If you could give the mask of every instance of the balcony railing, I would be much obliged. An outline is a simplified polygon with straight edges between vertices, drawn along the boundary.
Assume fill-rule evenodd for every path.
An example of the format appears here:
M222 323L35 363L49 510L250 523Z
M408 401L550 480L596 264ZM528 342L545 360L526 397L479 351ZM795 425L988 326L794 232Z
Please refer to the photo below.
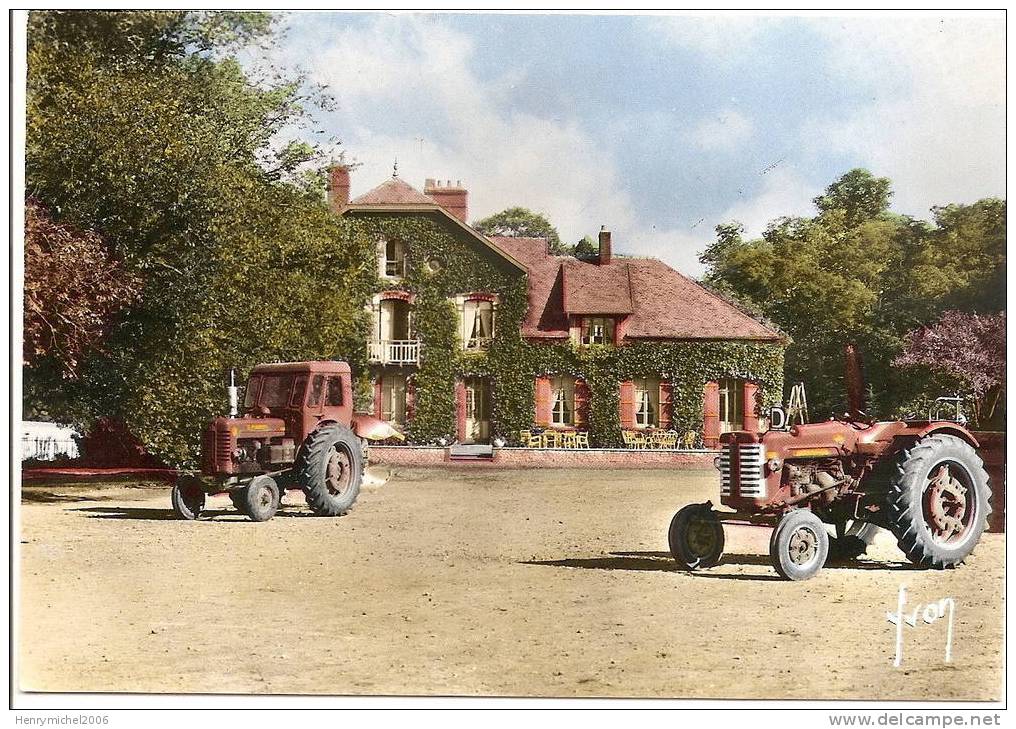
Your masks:
M369 355L371 361L383 364L419 364L420 340L376 340L369 342Z

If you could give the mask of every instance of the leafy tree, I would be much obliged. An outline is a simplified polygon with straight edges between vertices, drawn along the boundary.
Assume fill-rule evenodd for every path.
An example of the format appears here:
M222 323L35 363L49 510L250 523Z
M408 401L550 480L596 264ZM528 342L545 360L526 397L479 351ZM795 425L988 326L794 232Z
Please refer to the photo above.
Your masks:
M877 217L887 211L892 194L891 181L887 178L875 177L865 169L853 169L828 186L824 194L813 199L816 206L822 213L829 213L833 211L843 211L847 224L852 226Z
M246 73L232 55L247 42L269 42L270 15L236 13L38 11L29 15L27 152L26 177L29 193L47 204L60 222L95 231L143 282L143 296L127 310L104 348L79 362L79 379L61 388L63 402L53 402L53 371L30 367L25 374L26 407L54 413L58 407L79 421L102 416L121 417L153 452L173 463L193 463L203 422L222 408L221 373L227 365L245 369L262 360L343 357L363 366L366 325L361 302L373 280L364 236L329 212L317 184L308 184L301 172L321 158L313 145L273 145L278 130L305 123L306 107L322 99L300 79L259 78Z
M894 365L910 368L923 367L948 375L969 395L973 403L974 422L981 425L992 420L999 402L1004 400L1006 361L1005 351L1006 315L1004 311L993 315L968 314L957 311L948 311L934 324L907 333L903 352L892 361Z
M889 181L855 169L834 182L816 201L819 214L810 218L776 218L759 239L744 240L742 227L737 222L717 227L717 239L699 258L708 268L705 282L766 316L793 338L786 359L787 381L806 381L811 407L817 414L844 410L845 403L843 345L853 342L863 352L869 391L869 412L885 414L934 384L890 365L903 348L905 333L931 321L949 307L991 312L1005 306L1000 284L1004 278L1005 202L994 200L936 209L934 225L888 212Z
M138 298L140 279L126 270L121 263L112 258L103 242L93 233L84 233L54 222L49 214L37 201L29 200L25 208L24 330L23 363L29 366L42 366L45 359L61 378L73 378L77 373L79 360L104 340L116 316Z
M570 254L577 258L581 258L595 256L598 252L598 242L591 237L587 235L574 245L570 247Z
M484 234L498 236L543 238L547 240L549 251L554 254L563 254L568 252L561 242L558 232L545 216L522 207L512 207L473 223L472 227Z

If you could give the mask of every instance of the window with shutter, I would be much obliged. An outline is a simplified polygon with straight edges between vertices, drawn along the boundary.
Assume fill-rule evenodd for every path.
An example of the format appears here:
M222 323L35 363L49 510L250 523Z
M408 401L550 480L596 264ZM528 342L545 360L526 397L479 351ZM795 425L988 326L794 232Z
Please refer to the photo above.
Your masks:
M535 385L535 421L537 425L544 426L549 426L551 423L551 400L552 396L551 383L549 377L537 377Z
M575 381L574 390L574 425L578 428L583 428L588 427L589 419L590 391L588 383L584 379L580 378Z
M631 429L635 427L634 383L630 381L620 383L620 405L619 410L621 425L622 429Z
M663 429L669 429L673 427L673 384L669 381L665 380L660 382L659 393L659 427Z

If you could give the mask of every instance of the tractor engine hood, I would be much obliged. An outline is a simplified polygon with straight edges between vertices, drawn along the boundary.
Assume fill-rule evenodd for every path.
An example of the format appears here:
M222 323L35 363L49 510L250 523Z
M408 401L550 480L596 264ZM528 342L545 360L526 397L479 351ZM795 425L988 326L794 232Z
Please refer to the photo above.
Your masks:
M258 438L271 438L285 435L286 431L285 421L280 418L235 418L221 417L214 420L213 427L220 432L229 432L235 439Z

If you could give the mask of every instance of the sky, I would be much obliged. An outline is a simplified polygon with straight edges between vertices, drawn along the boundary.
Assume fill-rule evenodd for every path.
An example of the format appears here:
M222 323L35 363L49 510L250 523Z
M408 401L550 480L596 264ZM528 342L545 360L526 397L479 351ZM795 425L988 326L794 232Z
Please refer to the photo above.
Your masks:
M657 257L689 275L701 275L698 253L714 239L715 225L736 219L756 236L777 216L812 214L812 199L844 172L860 166L893 180L893 210L927 220L932 206L1005 196L1005 15L852 17L314 13L284 15L284 34L269 59L278 68L304 71L338 100L335 110L316 112L316 124L340 140L344 159L360 165L352 174L352 195L358 195L390 178L397 158L399 177L422 191L425 178L459 181L469 190L470 221L518 205L543 213L570 243L608 226L616 252Z

